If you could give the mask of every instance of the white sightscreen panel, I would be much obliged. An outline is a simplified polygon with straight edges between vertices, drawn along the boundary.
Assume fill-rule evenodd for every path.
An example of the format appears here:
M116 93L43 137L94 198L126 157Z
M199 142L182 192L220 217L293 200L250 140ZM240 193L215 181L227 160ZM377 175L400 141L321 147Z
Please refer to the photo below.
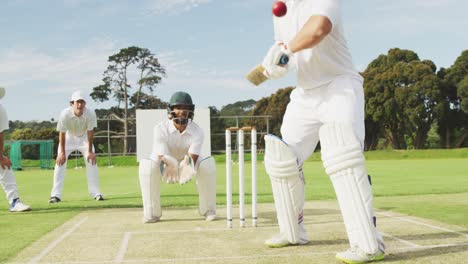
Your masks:
M150 110L137 110L136 113L137 156L138 161L143 158L148 158L152 152L153 136L153 129L155 125L164 120L167 120L167 110L163 109L152 109ZM204 143L202 147L202 155L206 157L211 155L210 121L210 113L209 108L195 108L195 114L194 121L201 127L204 132Z

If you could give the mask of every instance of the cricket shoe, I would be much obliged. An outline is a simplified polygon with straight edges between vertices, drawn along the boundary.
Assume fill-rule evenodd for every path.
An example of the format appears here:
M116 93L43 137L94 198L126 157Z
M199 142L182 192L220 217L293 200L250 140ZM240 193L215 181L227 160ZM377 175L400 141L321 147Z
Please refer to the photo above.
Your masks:
M49 199L48 203L57 203L61 202L61 199L59 197L53 196Z
M294 244L295 243L290 243L285 234L281 233L278 234L267 240L266 240L264 244L271 248L279 248L288 246L299 245L304 245L309 243L308 238L307 240L305 231L303 234L301 231L300 237L298 242Z
M97 195L93 198L97 201L103 201L104 199L102 195L100 194Z
M154 217L147 219L149 218L143 217L143 222L144 224L155 223L160 221L160 218L158 217Z
M356 246L355 246L350 249L346 251L337 253L336 256L337 259L345 263L352 264L357 264L366 263L383 260L385 256L384 247L381 243L382 249L379 245L379 249L375 253L371 254L366 253L360 249Z
M14 199L9 209L10 212L20 212L27 211L31 210L30 206L25 204L18 198Z
M212 221L216 220L217 216L216 217L216 212L212 210L208 210L206 214L205 215L205 220L208 221Z

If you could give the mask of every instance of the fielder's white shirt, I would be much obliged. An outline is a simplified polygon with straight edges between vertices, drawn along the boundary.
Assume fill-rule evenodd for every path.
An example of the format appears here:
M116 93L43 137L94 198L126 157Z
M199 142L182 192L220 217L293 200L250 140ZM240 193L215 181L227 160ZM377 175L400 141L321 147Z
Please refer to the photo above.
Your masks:
M303 50L294 54L297 73L298 86L304 89L311 89L320 87L328 84L337 77L343 75L350 75L361 80L363 80L354 66L344 35L341 13L341 0L285 0L287 7L287 14L282 17L274 17L274 23L275 41L282 42L288 44L301 29L311 16L318 15L327 17L333 25L332 30L320 43L312 48Z
M181 134L175 127L172 120L167 120L161 122L154 127L153 136L153 150L150 158L155 159L160 155L170 155L178 160L182 160L186 154L191 153L200 156L204 137L203 130L193 121L188 124L185 130Z
M82 136L88 131L90 131L97 127L97 120L96 115L94 111L85 107L83 114L79 117L75 115L72 106L63 110L60 115L57 125L57 131L62 132L66 132L70 135L75 136Z
M0 103L0 132L2 132L9 129L9 124L6 109Z

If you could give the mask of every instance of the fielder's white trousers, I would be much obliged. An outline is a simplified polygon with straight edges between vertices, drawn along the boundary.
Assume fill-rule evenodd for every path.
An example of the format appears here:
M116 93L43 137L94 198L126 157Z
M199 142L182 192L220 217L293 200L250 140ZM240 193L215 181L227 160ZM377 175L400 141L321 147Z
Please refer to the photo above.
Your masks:
M0 165L0 183L2 187L5 192L7 200L10 205L13 201L13 200L19 197L16 182L14 176L13 170L11 169L3 169Z
M83 155L86 166L87 178L88 186L88 190L90 194L93 198L96 196L101 194L99 190L98 175L98 169L97 164L92 165L92 163L87 161L88 151L88 143L87 132L82 136L73 136L66 132L65 143L65 151L66 159L65 163L61 166L55 165L54 173L53 186L51 193L51 197L53 196L61 198L63 189L67 165L68 157L73 151L79 151ZM61 153L59 145L58 152ZM93 149L94 152L94 146Z
M354 134L361 143L362 149L365 135L364 120L364 93L361 79L351 76L342 76L337 78L329 84L320 88L305 90L299 87L293 90L290 96L290 101L286 110L281 128L282 139L291 147L298 158L301 164L311 156L315 149L319 141L319 129L323 124L332 123L342 123L351 124L354 131L349 131Z

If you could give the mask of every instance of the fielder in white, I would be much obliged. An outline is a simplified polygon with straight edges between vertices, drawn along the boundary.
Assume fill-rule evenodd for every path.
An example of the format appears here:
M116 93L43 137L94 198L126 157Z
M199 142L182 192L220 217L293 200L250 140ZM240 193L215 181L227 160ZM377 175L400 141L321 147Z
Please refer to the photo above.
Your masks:
M295 67L297 71L297 87L292 91L281 129L282 139L272 136L266 136L265 167L271 179L280 233L265 242L268 246L279 247L295 244L304 244L308 242L303 220L304 192L304 176L302 170L302 164L313 152L320 140L323 164L333 184L344 221L351 249L336 255L337 259L347 263L365 263L383 259L385 247L381 236L375 228L373 218L373 195L366 171L363 153L364 130L364 108L363 79L353 65L350 53L344 38L340 0L285 0L287 7L287 14L282 17L274 17L275 42L268 52L262 64L265 68L269 77L273 79L283 77L290 69ZM279 59L284 53L291 59L287 66L278 65Z
M168 183L176 183L183 184L187 182L194 176L196 176L197 189L199 194L199 211L200 215L204 216L206 221L212 221L216 219L216 166L213 157L205 157L201 156L201 150L203 143L204 134L202 130L193 120L195 107L189 94L184 92L176 92L171 96L168 109L168 114L169 120L163 121L158 124L154 127L153 150L149 159L141 159L139 167L139 177L143 203L143 223L150 223L158 222L162 215L160 199L160 183L162 179Z
M59 131L59 144L54 173L53 186L49 203L57 203L61 201L62 197L62 193L66 171L68 156L74 151L80 151L84 158L86 166L88 185L88 190L90 194L95 200L100 201L105 200L99 190L98 177L98 168L96 162L96 156L93 144L94 129L97 125L97 119L94 111L86 107L86 102L85 98L80 91L75 91L72 95L70 101L70 106L61 112L57 125L57 131Z
M8 120L7 113L4 107L0 103L0 169L0 184L5 192L7 200L10 204L9 211L14 212L26 211L31 210L30 206L25 204L20 200L17 186L13 171L11 162L8 157L3 155L4 140L4 136L3 131L9 129L9 125ZM0 99L2 99L6 92L4 87L0 87Z

